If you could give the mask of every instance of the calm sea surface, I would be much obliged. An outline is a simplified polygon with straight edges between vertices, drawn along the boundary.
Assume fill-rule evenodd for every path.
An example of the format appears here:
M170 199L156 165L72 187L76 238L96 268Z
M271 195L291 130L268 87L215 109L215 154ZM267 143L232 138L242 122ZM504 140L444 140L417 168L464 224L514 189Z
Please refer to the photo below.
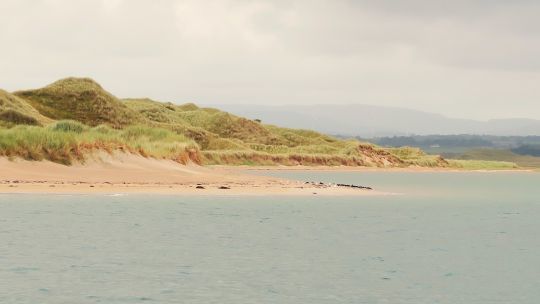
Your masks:
M106 196L26 195L0 195L0 303L363 303L540 303L540 173L355 173L279 172L270 174L306 180L354 183L401 194L391 196L369 197L182 197L151 195Z

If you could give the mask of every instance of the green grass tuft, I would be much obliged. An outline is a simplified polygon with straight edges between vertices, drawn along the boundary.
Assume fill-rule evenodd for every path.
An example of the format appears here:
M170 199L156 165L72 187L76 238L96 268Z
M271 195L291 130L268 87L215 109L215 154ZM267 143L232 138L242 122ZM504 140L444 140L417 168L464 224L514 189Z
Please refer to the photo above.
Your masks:
M76 121L70 120L62 120L64 121L59 121L49 126L50 129L54 131L64 132L68 132L81 133L87 129L88 127L81 123Z

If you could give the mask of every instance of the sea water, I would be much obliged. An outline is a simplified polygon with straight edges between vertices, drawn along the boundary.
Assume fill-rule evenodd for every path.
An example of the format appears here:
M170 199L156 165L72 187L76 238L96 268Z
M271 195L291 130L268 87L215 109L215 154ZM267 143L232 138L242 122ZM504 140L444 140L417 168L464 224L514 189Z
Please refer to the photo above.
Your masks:
M396 194L383 196L338 197L301 196L281 197L215 197L140 195L0 195L0 303L416 303L540 303L540 173L528 173L281 172L264 172L270 174L305 180L361 184Z

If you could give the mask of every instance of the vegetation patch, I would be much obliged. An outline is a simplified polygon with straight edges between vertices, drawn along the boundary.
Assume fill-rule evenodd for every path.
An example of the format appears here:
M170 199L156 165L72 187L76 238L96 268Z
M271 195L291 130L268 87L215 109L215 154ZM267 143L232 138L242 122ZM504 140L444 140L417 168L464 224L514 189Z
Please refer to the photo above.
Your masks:
M8 126L12 126L20 124L29 125L41 125L52 121L50 119L42 115L25 100L5 91L0 90L0 125Z
M76 120L91 126L94 126L105 123L117 128L132 124L142 123L143 119L140 115L129 108L117 98L103 89L100 85L88 78L66 78L40 89L15 92L15 95L28 101L39 113L52 119L60 120L65 119Z
M475 160L448 160L451 167L455 168L471 170L510 170L519 168L515 163L511 162L497 161Z
M7 126L20 124L25 125L40 125L40 122L35 118L10 109L10 110L1 111L0 114L0 120Z
M71 121L61 121L47 127L25 126L18 126L7 129L0 129L0 155L10 157L19 157L29 160L41 160L45 159L64 164L70 164L74 161L84 162L86 155L98 151L106 151L110 153L117 151L132 153L148 157L173 160L184 164L190 161L200 163L198 145L191 140L168 130L137 126L129 127L123 130L117 130L104 126L100 126L93 128L83 125L81 130L78 124Z
M529 155L523 155L517 154L509 150L501 149L496 149L484 148L482 149L472 149L456 155L452 155L452 158L463 160L480 160L496 162L497 161L513 163L520 167L525 168L540 168L540 157L533 156Z

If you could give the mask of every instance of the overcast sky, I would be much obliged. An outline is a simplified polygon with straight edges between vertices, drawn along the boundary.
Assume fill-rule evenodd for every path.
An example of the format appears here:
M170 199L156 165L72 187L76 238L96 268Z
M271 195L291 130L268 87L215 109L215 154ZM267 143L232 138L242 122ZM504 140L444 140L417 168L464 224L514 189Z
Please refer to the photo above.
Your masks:
M89 76L100 82L107 90L120 97L148 97L165 101L212 104L229 103L289 104L354 103L404 107L442 113L454 117L485 119L489 118L520 117L540 118L540 1L466 0L438 1L434 0L306 1L188 0L0 0L0 87L10 91L43 86L57 79L69 76Z

